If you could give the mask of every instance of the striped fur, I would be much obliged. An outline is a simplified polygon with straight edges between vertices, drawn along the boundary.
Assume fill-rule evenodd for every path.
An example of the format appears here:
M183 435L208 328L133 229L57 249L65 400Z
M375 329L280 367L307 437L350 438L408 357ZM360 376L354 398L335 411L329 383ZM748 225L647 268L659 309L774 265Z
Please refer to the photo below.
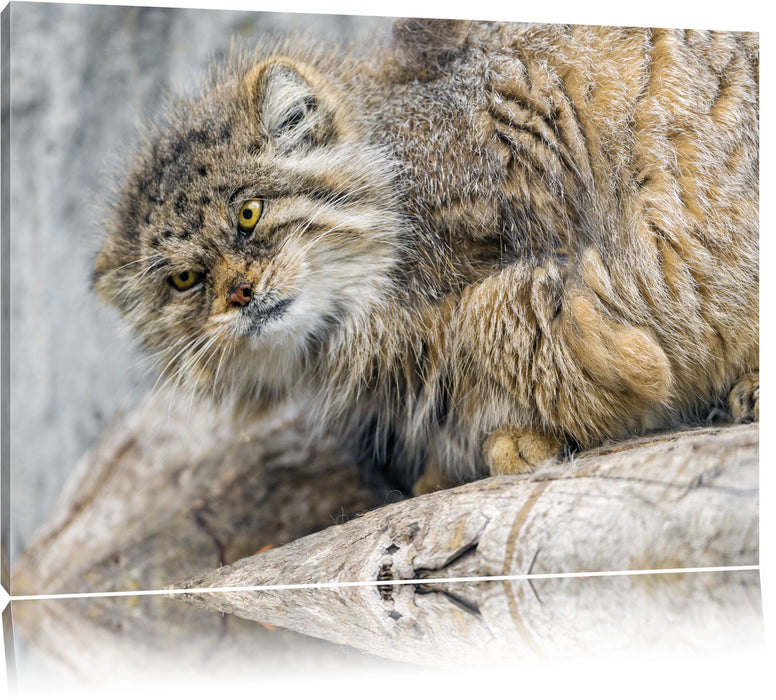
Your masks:
M164 125L149 130L122 188L114 199L105 243L96 263L97 292L120 308L170 380L240 406L259 406L296 392L310 401L313 424L367 444L375 460L391 459L413 479L428 466L418 491L482 473L518 473L572 445L584 446L705 416L727 405L736 421L759 418L758 241L758 35L674 30L569 27L410 20L397 23L390 46L344 52L291 40L234 59L216 73L200 97L174 104ZM235 220L242 201L260 198L265 207L255 231L241 235ZM187 270L202 271L204 282L183 293L171 287L169 277ZM240 281L251 285L251 303L243 308L228 304L229 292Z

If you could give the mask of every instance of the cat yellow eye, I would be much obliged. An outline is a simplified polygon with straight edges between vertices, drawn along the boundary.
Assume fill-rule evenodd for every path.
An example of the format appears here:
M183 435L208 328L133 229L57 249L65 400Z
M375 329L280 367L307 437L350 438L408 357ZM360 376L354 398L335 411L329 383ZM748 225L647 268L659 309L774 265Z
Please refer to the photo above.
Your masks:
M180 291L185 291L193 287L203 279L204 275L203 273L195 271L184 271L169 278L170 282L174 288Z
M255 229L262 211L263 205L262 200L258 199L251 199L244 202L241 206L238 217L238 228L245 233L250 233Z

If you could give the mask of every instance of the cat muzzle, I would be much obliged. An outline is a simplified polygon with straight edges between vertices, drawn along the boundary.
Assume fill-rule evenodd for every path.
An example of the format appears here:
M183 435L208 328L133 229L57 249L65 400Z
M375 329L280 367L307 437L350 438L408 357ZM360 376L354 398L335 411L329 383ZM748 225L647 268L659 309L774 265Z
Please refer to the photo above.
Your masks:
M244 307L242 313L247 317L249 322L244 332L245 335L258 334L268 322L281 317L292 303L294 299L286 298L273 303L259 303L255 302L249 305Z

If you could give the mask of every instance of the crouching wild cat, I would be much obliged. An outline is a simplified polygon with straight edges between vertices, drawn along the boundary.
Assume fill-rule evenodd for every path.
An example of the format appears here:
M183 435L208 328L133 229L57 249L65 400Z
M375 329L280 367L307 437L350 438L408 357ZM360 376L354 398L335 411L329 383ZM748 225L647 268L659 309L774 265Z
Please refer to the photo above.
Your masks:
M353 440L377 462L389 461L421 490L478 475L520 473L564 450L703 417L726 403L734 420L759 419L758 262L758 36L715 32L408 20L398 22L386 46L344 50L287 40L233 59L215 73L199 97L174 104L163 125L151 128L111 206L106 240L96 262L95 285L101 297L116 304L168 376L184 386L239 406L262 406L297 392L309 398L313 424Z

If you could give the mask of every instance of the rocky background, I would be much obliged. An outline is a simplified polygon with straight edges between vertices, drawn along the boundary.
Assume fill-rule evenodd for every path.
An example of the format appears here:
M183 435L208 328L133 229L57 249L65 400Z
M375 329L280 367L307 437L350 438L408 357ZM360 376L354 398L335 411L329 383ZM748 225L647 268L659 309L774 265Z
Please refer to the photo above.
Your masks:
M375 41L389 33L391 20L383 18L31 3L11 4L11 103L2 107L11 120L10 166L11 243L11 494L12 500L11 561L18 558L48 513L72 467L117 411L131 409L155 380L129 337L121 334L117 313L101 305L90 290L92 261L100 242L100 211L125 151L133 145L139 124L160 113L165 95L195 89L211 62L227 55L231 42L250 47L267 34L301 31L329 38Z

